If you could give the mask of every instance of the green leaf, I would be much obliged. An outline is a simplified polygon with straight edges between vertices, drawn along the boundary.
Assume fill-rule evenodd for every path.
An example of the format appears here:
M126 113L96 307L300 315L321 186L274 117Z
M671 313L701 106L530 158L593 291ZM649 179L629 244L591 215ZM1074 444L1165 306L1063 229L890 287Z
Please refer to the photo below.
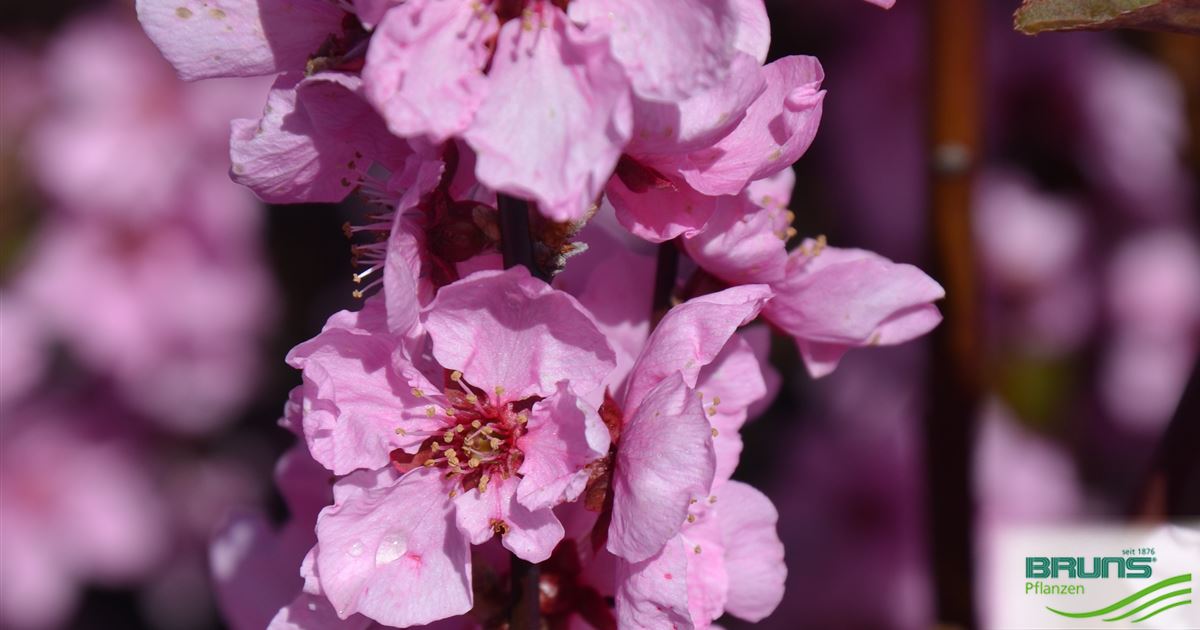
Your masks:
M1118 28L1129 28L1172 31L1200 34L1200 0L1025 0L1014 16L1014 25L1018 31L1031 35L1048 31L1079 30L1106 30Z

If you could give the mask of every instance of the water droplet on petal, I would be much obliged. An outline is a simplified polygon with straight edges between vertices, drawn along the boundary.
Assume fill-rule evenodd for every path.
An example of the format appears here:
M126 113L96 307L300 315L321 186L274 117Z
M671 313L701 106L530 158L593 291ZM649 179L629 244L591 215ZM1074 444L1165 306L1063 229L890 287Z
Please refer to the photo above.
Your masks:
M361 556L365 548L364 544L361 541L357 541L351 545L347 552L351 557L356 557Z
M398 559L405 554L407 550L405 538L398 532L391 532L383 537L376 551L375 560L378 567L392 562Z

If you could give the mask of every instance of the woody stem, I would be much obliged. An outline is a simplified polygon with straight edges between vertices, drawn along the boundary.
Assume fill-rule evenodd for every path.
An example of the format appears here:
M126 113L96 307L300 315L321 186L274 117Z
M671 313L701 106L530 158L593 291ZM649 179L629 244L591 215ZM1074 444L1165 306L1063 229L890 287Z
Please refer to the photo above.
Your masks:
M499 218L503 264L506 269L519 265L526 267L533 276L548 280L534 262L533 241L530 234L529 203L501 193L498 197ZM511 558L511 594L509 616L509 630L537 630L541 627L539 581L539 567L514 555Z
M505 269L520 265L528 269L532 275L548 282L548 279L535 262L534 253L534 245L530 232L529 202L503 194L498 194L499 222L501 237L501 251Z
M658 323L670 309L678 271L679 261L679 250L675 241L671 240L658 245L654 290L652 301L651 326L656 327Z

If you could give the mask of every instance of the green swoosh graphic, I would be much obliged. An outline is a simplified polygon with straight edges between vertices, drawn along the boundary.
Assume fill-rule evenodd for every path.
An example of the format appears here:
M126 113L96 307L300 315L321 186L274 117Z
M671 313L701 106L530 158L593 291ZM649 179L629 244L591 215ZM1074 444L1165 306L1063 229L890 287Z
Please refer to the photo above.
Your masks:
M1191 581L1191 574L1189 573L1162 580L1107 607L1094 611L1078 613L1073 613L1057 610L1048 606L1046 608L1052 612L1065 617L1076 618L1084 618L1098 616L1111 613L1128 605L1153 592L1174 585Z
M1151 606L1164 600L1181 595L1192 594L1192 588L1188 588L1171 592L1149 601L1119 616L1103 619L1103 621L1109 622L1123 619L1138 613Z
M1176 602L1161 608L1145 616L1132 620L1135 623L1148 619L1168 610L1179 606L1192 603L1191 600L1183 600L1185 601Z

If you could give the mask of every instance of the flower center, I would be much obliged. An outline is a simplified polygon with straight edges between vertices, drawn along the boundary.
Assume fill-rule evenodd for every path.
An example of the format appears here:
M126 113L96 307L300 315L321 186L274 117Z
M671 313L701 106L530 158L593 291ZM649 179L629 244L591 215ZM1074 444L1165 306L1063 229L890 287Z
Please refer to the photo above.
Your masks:
M451 406L442 411L449 423L441 433L430 438L423 444L415 460L423 460L420 465L445 469L444 477L448 479L460 478L463 491L476 487L482 494L493 480L501 480L517 474L524 457L517 445L518 439L525 433L528 420L528 408L532 406L532 401L505 401L503 388L497 387L492 397L467 383L456 370L450 376L450 383L445 392Z

